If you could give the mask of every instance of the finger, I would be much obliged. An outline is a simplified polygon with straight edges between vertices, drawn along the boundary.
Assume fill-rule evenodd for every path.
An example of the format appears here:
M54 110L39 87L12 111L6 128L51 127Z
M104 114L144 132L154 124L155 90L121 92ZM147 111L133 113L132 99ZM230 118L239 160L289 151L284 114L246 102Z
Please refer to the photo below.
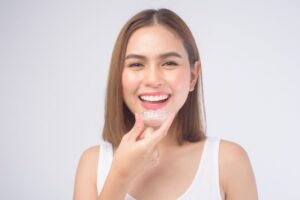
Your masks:
M136 113L135 114L135 123L133 127L130 132L131 137L135 139L137 139L139 135L143 132L144 128L144 123L142 118L140 114Z
M157 144L162 139L166 136L169 129L174 119L175 115L175 113L170 113L165 121L160 127L160 128L155 131L151 134L151 137L147 138L150 145L152 146Z
M151 136L154 131L155 130L151 127L147 127L143 134L144 134L144 138L147 138Z
M151 127L146 127L148 128L145 128L143 132L138 136L138 140L144 139L150 137L151 135L154 131L155 130Z

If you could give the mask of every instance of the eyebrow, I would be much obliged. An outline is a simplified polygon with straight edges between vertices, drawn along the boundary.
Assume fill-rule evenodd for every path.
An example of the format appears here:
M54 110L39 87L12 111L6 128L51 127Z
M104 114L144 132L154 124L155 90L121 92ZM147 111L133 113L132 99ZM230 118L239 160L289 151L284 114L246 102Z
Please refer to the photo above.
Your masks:
M175 52L167 52L169 53L165 53L158 56L157 58L162 59L164 59L170 57L175 57L182 58L182 57L179 53ZM146 56L137 54L130 54L126 56L125 59L126 61L126 59L130 59L132 58L146 60Z

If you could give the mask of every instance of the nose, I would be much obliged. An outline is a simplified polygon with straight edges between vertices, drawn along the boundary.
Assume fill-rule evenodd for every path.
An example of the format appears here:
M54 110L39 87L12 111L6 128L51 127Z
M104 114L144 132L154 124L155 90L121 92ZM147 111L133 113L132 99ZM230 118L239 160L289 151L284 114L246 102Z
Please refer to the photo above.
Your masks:
M150 66L152 67L148 67L147 70L144 71L144 83L146 86L153 87L161 87L159 86L163 85L163 78L162 73L159 69L159 67L155 66Z

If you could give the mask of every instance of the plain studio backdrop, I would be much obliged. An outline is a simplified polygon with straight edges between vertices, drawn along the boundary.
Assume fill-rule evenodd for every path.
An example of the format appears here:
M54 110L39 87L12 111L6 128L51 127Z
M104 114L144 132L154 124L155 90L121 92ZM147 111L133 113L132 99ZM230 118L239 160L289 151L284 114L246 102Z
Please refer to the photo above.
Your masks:
M202 0L194 1L141 1L137 0L127 1L77 1L1 0L0 5L0 169L0 199L7 200L27 199L32 200L63 200L72 198L75 173L79 158L83 150L100 142L103 122L105 91L111 52L118 33L125 22L134 14L144 8L170 8L179 14L191 28L199 47L202 62L207 120L207 134L236 142L243 146L250 156L256 177L260 199L273 200L300 199L299 181L300 177L300 163L299 159L300 145L299 127L300 111L299 77L300 69L299 53L300 49L300 1L285 0L269 1L250 0L206 1Z

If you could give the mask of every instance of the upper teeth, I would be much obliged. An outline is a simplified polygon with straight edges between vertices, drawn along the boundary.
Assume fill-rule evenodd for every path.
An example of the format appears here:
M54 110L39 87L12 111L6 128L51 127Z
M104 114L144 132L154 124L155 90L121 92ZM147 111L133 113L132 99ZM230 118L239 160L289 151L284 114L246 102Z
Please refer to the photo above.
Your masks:
M159 101L164 100L168 98L168 95L161 95L157 96L140 96L142 100L149 101Z

